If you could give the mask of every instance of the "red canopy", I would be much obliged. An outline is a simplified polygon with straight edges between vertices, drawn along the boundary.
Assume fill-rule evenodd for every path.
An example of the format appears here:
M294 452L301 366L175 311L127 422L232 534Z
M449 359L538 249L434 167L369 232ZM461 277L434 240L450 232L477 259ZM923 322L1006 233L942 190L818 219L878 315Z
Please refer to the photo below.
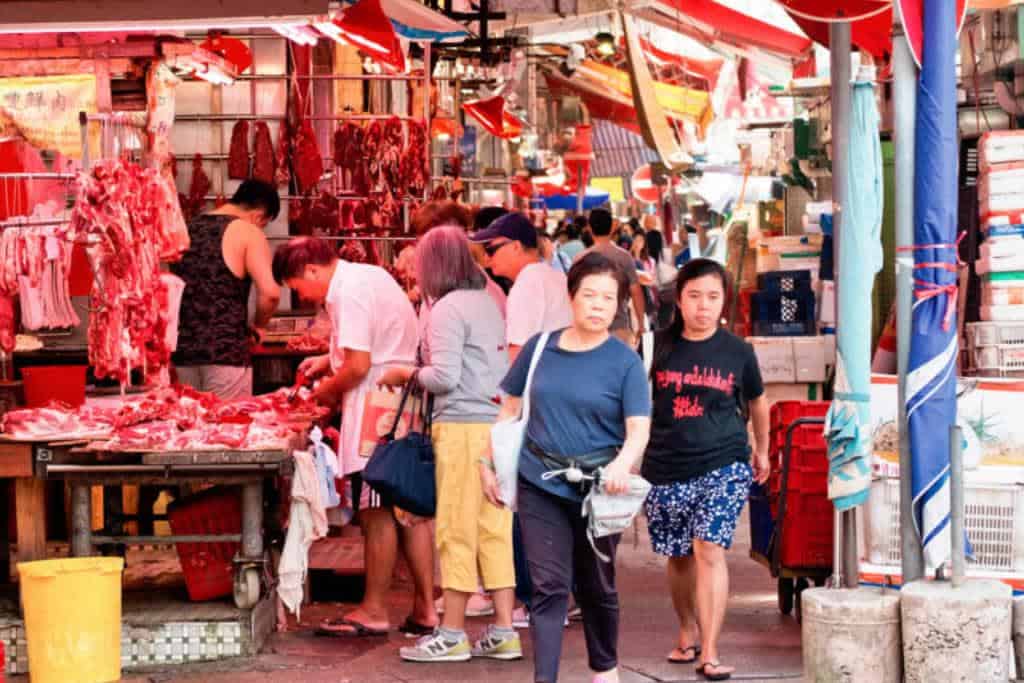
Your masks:
M885 60L891 53L891 43L892 13L891 8L852 23L851 32L851 43L857 48L880 60ZM811 20L793 13L792 17L801 28L811 39L825 47L829 47L829 23ZM830 0L834 3L840 0Z
M779 28L743 13L732 9L711 0L657 0L655 6L659 12L670 17L684 16L685 20L679 22L677 29L700 39L718 39L743 47L755 47L790 58L805 57L813 44L808 38Z
M885 11L892 5L891 0L777 0L794 17L798 16L813 21L832 21L841 20L856 21Z

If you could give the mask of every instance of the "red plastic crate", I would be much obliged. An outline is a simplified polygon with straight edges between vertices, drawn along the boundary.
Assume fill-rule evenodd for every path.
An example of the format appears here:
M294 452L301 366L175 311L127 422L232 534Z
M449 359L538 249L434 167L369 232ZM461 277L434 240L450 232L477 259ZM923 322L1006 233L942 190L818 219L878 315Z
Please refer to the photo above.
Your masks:
M241 494L239 489L230 487L216 487L174 503L168 507L168 519L173 535L215 535L242 534ZM240 544L236 542L215 542L211 543L177 543L176 547L190 601L213 600L233 593L233 561L240 548Z
M823 426L818 424L804 424L794 428L792 433L791 444L794 450L798 448L825 449L827 445L824 435ZM781 429L771 432L770 446L771 452L780 454L786 443L786 429Z
M802 469L820 471L826 471L828 467L827 449L823 447L819 448L794 447L790 449L789 463L791 469ZM783 453L781 449L772 456L772 470L781 471L783 459Z
M823 470L790 468L787 480L787 492L808 495L827 495L828 473L827 469ZM781 473L773 472L769 479L769 487L772 494L778 494L781 488Z
M790 568L831 568L833 559L833 505L826 495L812 495L787 493L785 518L782 522L782 532L780 554L780 562L782 566ZM777 517L777 504L772 515Z
M798 419L804 417L823 417L827 414L830 404L826 401L778 401L772 405L770 412L770 424L773 431L780 429L784 431L791 424Z

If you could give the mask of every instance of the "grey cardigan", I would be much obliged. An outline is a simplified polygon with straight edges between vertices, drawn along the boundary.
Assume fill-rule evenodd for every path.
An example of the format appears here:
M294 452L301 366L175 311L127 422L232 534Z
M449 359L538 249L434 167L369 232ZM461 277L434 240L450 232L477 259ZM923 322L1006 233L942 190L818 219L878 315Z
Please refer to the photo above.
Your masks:
M504 320L492 296L485 289L475 290L456 290L443 297L430 308L425 334L429 355L418 375L418 383L434 395L434 420L438 422L465 423L490 423L496 419L499 408L499 386L509 367Z

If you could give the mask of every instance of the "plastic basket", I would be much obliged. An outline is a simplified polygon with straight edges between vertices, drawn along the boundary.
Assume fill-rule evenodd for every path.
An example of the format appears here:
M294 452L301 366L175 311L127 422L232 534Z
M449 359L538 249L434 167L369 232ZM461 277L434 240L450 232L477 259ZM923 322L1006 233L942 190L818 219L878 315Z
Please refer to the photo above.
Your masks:
M815 468L797 468L790 466L786 483L786 490L788 494L793 493L819 495L827 495L828 477L827 467L823 469ZM775 494L780 493L782 480L781 473L771 473L769 480L770 493Z
M760 322L802 323L807 321L814 322L815 318L815 296L811 289L782 292L776 291L759 291L752 294L751 299L751 310L753 321Z
M1017 572L1024 571L1024 502L1021 487L1016 485L982 484L967 482L965 486L965 529L974 554L973 569L985 571ZM865 544L868 562L875 565L900 567L901 561L900 518L899 503L899 479L886 478L873 480L868 501L864 508Z
M751 548L754 552L766 557L769 553L771 538L775 528L769 496L764 486L755 484L751 488L749 498L749 520L751 539Z
M832 568L834 531L833 522L833 505L825 494L798 494L790 492L786 497L785 517L781 523L782 532L779 558L781 566L789 568Z
M85 402L87 366L68 365L70 366L28 366L21 369L24 386L26 408L42 407L54 401L64 403L73 407L79 407Z
M1001 370L1020 371L1024 370L1024 346L1006 345L1002 346L991 346L975 348L973 352L973 366L980 370Z
M814 320L800 322L782 322L754 321L752 324L753 336L763 337L812 336L816 335L816 326Z
M806 417L823 417L827 414L830 403L826 401L778 401L771 406L770 413L770 424L773 431L780 429L784 430L799 418ZM819 432L822 427L818 426Z
M805 291L812 292L812 274L810 270L788 270L762 273L758 274L758 289L764 292L779 293L784 293Z
M969 346L974 347L1016 345L1024 345L1024 323L1016 322L980 322L976 323L969 323L965 326Z
M173 535L217 535L240 534L242 530L242 518L240 492L237 488L225 487L216 487L174 503L168 507L167 515ZM175 543L190 601L202 601L215 599L233 594L233 561L240 548L240 544L235 542L190 543Z

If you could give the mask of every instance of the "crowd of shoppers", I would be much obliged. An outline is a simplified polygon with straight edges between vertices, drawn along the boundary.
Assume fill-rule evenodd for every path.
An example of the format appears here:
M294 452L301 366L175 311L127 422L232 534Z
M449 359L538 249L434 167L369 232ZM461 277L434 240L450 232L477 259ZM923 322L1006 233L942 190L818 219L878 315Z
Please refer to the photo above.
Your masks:
M420 638L399 652L403 659L419 662L457 662L479 657L505 660L522 658L523 648L515 627L517 599L529 612L535 682L558 681L563 631L572 596L580 609L594 683L617 683L620 602L614 578L618 536L589 537L583 501L594 486L613 496L625 492L638 471L652 486L645 505L653 548L668 559L668 588L681 626L668 660L692 664L706 680L726 680L733 670L720 661L717 642L725 615L728 580L725 559L750 482L767 479L767 404L752 347L719 326L730 295L729 277L719 264L705 259L690 260L678 271L659 231L616 221L601 208L567 226L552 239L521 214L486 208L473 217L449 201L426 206L414 219L418 240L414 252L404 257L417 289L418 316L406 292L381 268L344 262L326 242L300 237L277 250L272 277L306 300L324 305L333 323L329 354L303 363L306 376L325 375L314 394L324 405L343 407L339 453L365 540L367 595L355 610L320 623L321 633L339 637L382 636L391 629L385 599L400 546L409 560L415 591L412 612L400 629ZM362 401L370 389L411 385L431 395L437 505L432 521L404 514L359 480L369 454L359 441ZM520 454L516 515L504 504L492 459L491 426L519 416L529 394L525 442ZM485 603L494 621L472 639L465 628L474 601ZM637 349L639 333L658 327L649 373ZM434 559L439 563L444 612L439 620L433 594ZM569 481L567 468L597 476L598 483ZM748 442L747 419L753 421L754 449Z

